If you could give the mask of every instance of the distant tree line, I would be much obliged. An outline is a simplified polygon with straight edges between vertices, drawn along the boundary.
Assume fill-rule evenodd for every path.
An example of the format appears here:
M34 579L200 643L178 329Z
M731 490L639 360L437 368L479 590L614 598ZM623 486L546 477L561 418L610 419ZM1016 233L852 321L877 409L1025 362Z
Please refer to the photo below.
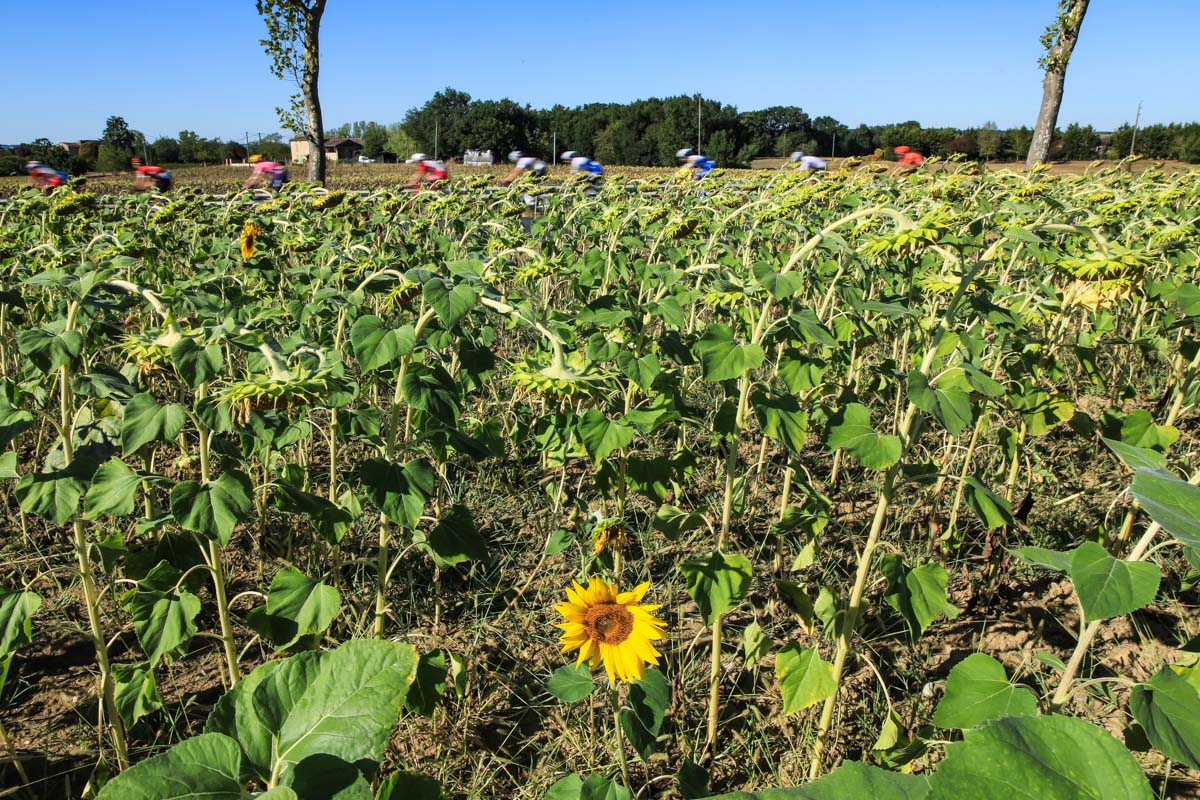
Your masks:
M394 124L359 121L329 128L325 135L361 137L367 158L405 158L417 151L447 159L459 156L468 149L489 150L500 160L513 149L550 159L554 151L577 150L609 164L659 166L675 165L674 153L681 147L696 147L698 101L695 96L537 109L508 100L474 100L467 93L447 88ZM908 145L927 155L961 154L974 160L1023 161L1033 138L1031 128L1000 129L989 121L976 128L922 127L917 121L849 127L828 116L813 117L794 105L744 112L712 100L699 100L701 150L723 166L747 166L754 158L783 157L796 150L823 156L867 155L880 148L888 158L896 145ZM73 174L129 169L129 159L136 155L158 164L222 163L226 158L241 162L247 155L246 142L203 137L190 130L149 141L120 117L109 117L98 145L84 146L74 155L43 138L0 153L0 175L19 174L26 160L38 160ZM1091 126L1073 124L1055 132L1051 157L1064 160L1125 157L1133 150L1144 156L1200 163L1200 122L1144 125L1135 132L1127 123L1104 137ZM278 133L249 140L250 151L281 162L289 159L289 146Z
M243 161L248 154L246 142L203 137L190 130L180 131L178 137L162 136L150 141L139 131L130 128L121 116L109 117L99 140L83 141L78 151L74 154L45 138L18 145L0 154L0 175L20 174L26 161L35 160L75 175L93 171L113 172L131 169L130 160L136 156L151 163L163 165L196 164L220 164L226 160ZM272 160L285 161L289 158L289 147L277 132L250 141L250 152L259 153Z
M908 145L927 155L961 154L984 160L1016 161L1025 159L1034 133L1028 126L1003 130L990 121L976 128L924 127L917 121L849 127L828 116L812 116L797 106L781 106L743 112L717 101L688 96L646 99L624 104L602 103L537 109L508 100L475 100L465 93L448 87L419 107L409 110L400 124L355 123L354 129L363 133L376 129L386 151L397 138L424 152L450 158L468 149L491 150L499 158L514 149L545 157L569 149L584 152L608 164L673 166L678 148L698 146L707 155L726 166L747 166L755 158L782 157L797 150L823 156L862 156L881 148L887 156L895 146ZM1074 124L1055 132L1052 156L1063 160L1128 156L1133 130L1127 124L1103 139L1093 127ZM1136 151L1147 156L1200 162L1200 123L1144 126L1137 133ZM404 148L390 151L401 157L408 153Z

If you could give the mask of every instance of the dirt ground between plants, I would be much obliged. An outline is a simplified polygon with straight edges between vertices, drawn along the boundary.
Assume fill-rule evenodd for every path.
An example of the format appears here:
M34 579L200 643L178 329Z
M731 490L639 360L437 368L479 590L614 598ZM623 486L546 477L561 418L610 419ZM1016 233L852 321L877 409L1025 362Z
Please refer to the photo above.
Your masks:
M574 570L569 564L551 561L508 616L494 623L514 591L473 598L470 574L446 578L442 591L448 602L435 626L429 613L392 629L421 650L443 647L467 657L466 691L428 718L407 714L395 731L382 770L405 769L433 774L444 782L448 798L537 798L568 769L586 773L608 769L614 762L607 737L579 734L608 719L602 692L573 707L560 704L546 693L546 679L566 659L557 652L552 607ZM1068 658L1078 626L1078 608L1070 584L1010 564L1022 574L1003 573L994 594L978 585L983 563L978 557L951 565L951 601L962 611L955 620L942 620L914 647L906 646L890 609L874 608L865 629L866 653L847 675L833 750L839 757L870 760L869 744L887 712L884 689L910 732L933 711L950 668L977 650L998 657L1015 678L1040 693L1053 686L1054 671L1046 657ZM0 710L3 723L39 797L80 797L93 774L97 757L95 669L78 587L50 597L39 616L34 644L16 655ZM713 793L764 785L793 785L804 781L815 710L785 718L770 656L751 670L744 667L736 644L745 625L755 620L777 641L792 639L815 645L769 580L759 579L747 604L726 618L730 641L723 663L726 698L720 735L738 743L707 763ZM663 732L672 744L646 764L630 761L632 784L651 787L643 797L679 798L671 774L703 748L703 704L691 701L705 694L707 633L683 587L665 583L654 587L672 629L663 669L672 681L674 697ZM166 710L139 723L131 733L135 761L199 731L225 684L219 641L197 637L187 658L159 670L159 688ZM1105 624L1086 669L1099 678L1119 674L1137 680L1149 678L1162 662L1181 655L1172 631L1196 631L1200 624L1196 609L1172 601ZM521 545L502 569L517 586L534 566L536 550L527 546L533 531L527 521L501 508L485 524L508 546ZM1100 690L1078 696L1073 710L1121 737L1125 728L1123 688L1108 703ZM1175 771L1163 786L1163 762L1142 753L1143 764L1166 798L1200 798L1200 774ZM115 662L136 658L132 627L109 617ZM648 558L658 573L690 549L678 542L650 555L633 548L629 558ZM245 672L272 655L239 630ZM258 583L246 558L235 556L230 591ZM49 560L69 560L69 549L41 540ZM10 763L0 767L0 787L18 784ZM734 548L753 549L753 537L745 531ZM212 629L216 620L200 618L200 630Z

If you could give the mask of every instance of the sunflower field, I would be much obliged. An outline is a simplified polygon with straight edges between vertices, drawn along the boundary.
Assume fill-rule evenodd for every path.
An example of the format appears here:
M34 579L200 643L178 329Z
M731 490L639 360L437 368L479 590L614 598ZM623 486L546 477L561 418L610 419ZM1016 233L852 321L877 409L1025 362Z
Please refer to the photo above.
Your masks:
M703 181L630 174L601 188L527 178L506 189L484 174L439 191L325 189L297 183L264 201L247 193L100 194L79 186L0 199L0 489L5 507L0 580L0 797L412 800L444 798L924 800L1200 797L1200 174L1097 164L1084 175L994 172L954 163L905 175L851 163L836 172L715 173Z

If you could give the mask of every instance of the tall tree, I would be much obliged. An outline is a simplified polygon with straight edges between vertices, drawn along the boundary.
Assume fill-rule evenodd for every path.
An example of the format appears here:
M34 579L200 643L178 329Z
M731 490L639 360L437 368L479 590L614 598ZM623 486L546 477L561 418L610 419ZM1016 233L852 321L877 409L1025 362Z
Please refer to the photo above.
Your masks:
M301 92L292 96L289 109L276 108L283 126L303 136L309 143L309 155L307 159L307 181L324 182L326 167L323 124L318 89L319 61L319 28L327 0L256 0L257 11L266 23L268 38L259 41L272 59L271 72L281 80L294 80Z
M134 154L134 149L137 138L135 132L130 129L124 119L118 116L112 116L107 119L101 142L98 163L99 169L108 172L125 170L130 168L130 159Z
M1039 62L1044 70L1043 95L1032 140L1026 160L1026 169L1031 168L1047 160L1061 104L1067 66L1076 43L1089 0L1059 0L1059 11L1055 22L1048 27L1041 40L1046 52Z

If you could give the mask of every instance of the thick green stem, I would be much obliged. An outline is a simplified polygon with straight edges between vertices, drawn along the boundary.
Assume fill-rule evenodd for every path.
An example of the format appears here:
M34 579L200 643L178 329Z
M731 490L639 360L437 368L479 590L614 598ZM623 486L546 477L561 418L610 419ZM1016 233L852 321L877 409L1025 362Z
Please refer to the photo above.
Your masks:
M816 779L821 773L822 761L828 742L834 712L846 662L853 644L862 608L862 597L873 563L873 558L881 536L898 479L901 474L901 461L887 470L878 498L875 513L867 539L858 558L855 579L848 602L845 616L837 640L832 670L833 683L838 687L825 702L820 716L809 774L809 779ZM903 448L907 449L911 441L918 407L910 402L907 407L898 432ZM940 332L935 335L923 359L920 370L927 374L936 356L941 336Z
M83 521L77 514L73 520L73 540L87 611L90 631L100 674L100 693L105 716L111 728L114 749L116 753L118 768L122 770L128 767L128 754L124 724L116 707L114 693L115 687L111 669L107 640L104 634L100 614L98 594L92 575L93 569ZM59 371L60 391L60 428L65 465L73 463L73 399L71 389L71 374L69 366L64 365Z
M226 590L226 582L220 545L211 539L208 544L208 559L214 587L214 597L216 601L221 632L220 636L224 649L231 687L240 681L241 676ZM198 423L201 484L208 485L210 481L210 445L211 433L204 424Z

